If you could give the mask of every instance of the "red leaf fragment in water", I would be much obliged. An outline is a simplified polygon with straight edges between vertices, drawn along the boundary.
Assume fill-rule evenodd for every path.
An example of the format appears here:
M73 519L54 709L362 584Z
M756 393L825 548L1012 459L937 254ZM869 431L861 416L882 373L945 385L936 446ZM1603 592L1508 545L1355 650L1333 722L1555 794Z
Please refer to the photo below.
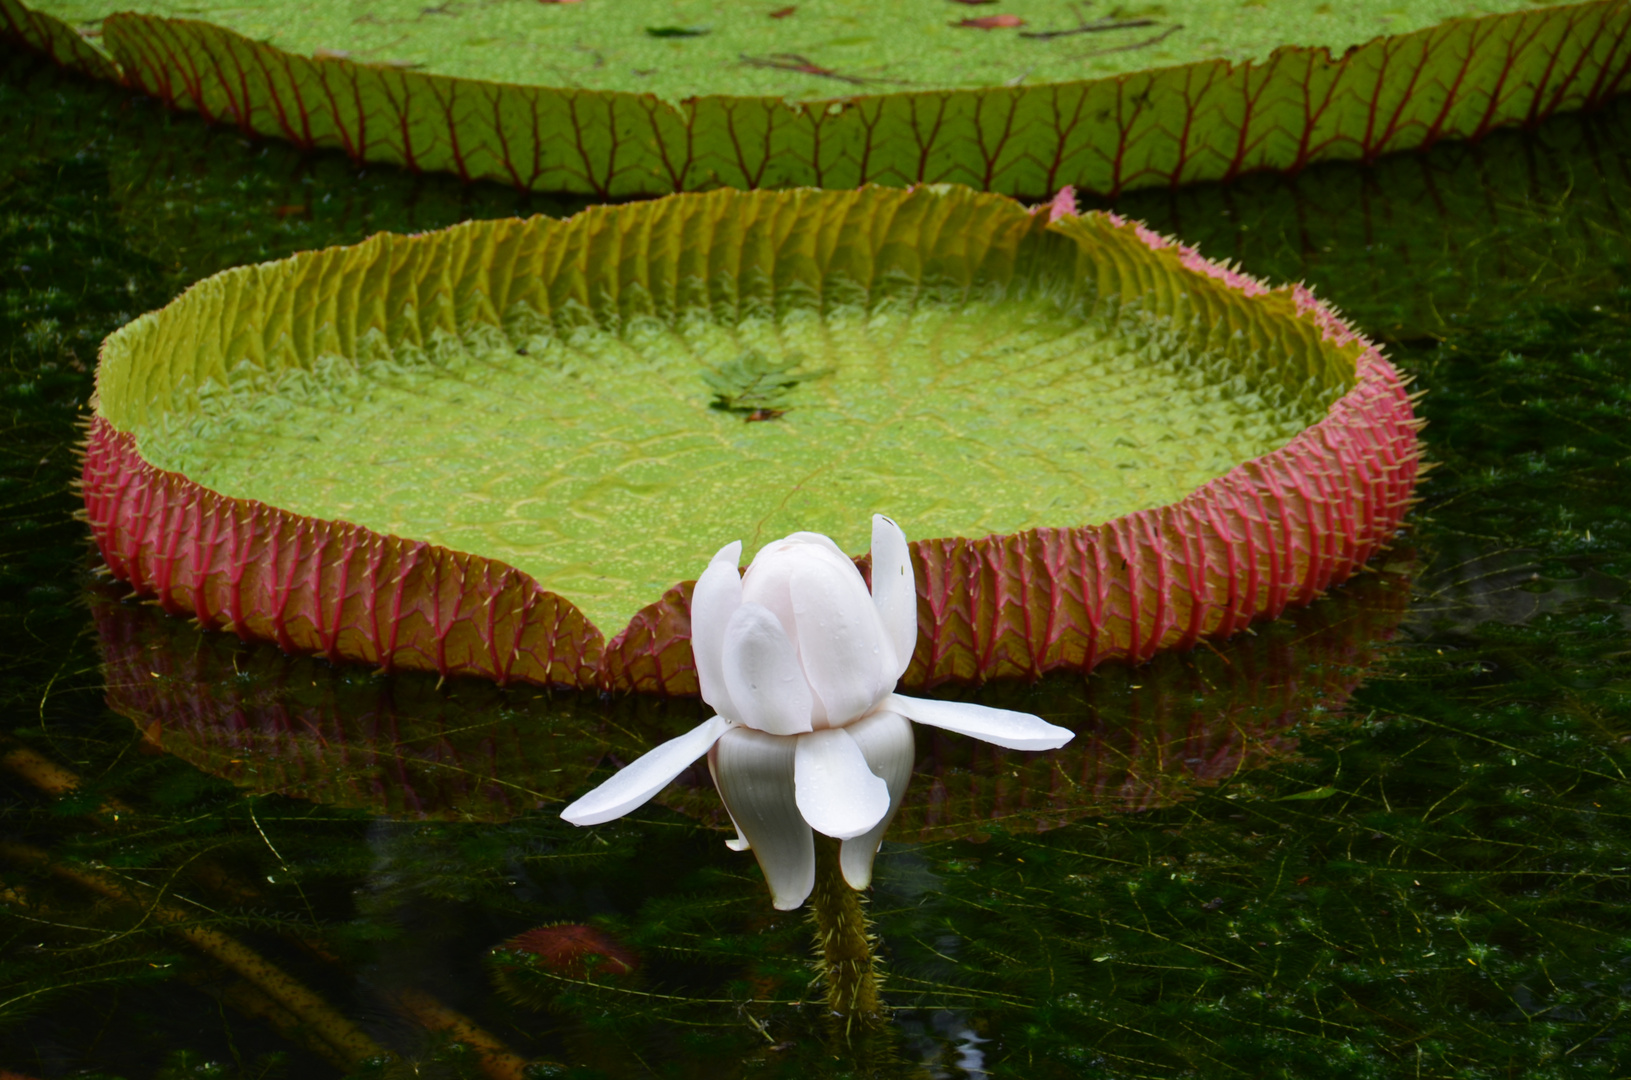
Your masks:
M582 924L558 924L534 928L507 940L499 948L536 955L540 965L558 974L573 978L586 978L592 966L600 974L627 975L639 968L639 960L634 952L601 930Z
M775 19L783 19L795 14L797 8L794 6L786 6L775 10L768 13L770 18Z
M1020 16L1009 14L995 15L975 18L965 19L953 24L954 27L988 30L1002 28L1013 28L1025 25L1024 20Z

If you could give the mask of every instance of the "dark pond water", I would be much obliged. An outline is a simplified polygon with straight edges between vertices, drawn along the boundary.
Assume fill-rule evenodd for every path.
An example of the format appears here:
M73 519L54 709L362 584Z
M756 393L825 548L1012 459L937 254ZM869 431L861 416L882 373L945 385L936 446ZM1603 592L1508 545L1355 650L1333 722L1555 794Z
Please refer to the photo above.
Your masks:
M424 230L468 218L577 208L255 144L7 52L0 55L0 681L0 1068L31 1077L957 1077L1625 1077L1631 1056L1631 550L1631 98L1597 114L1378 164L1123 199L1117 207L1274 281L1305 279L1376 337L1423 388L1433 472L1410 531L1370 574L1296 616L1195 654L1038 685L986 687L979 698L1035 710L1082 733L1057 761L924 740L914 802L884 848L871 901L894 1019L881 1031L845 1040L813 1004L807 923L771 909L752 859L727 851L704 777L620 823L584 831L558 822L559 799L585 789L598 765L693 722L695 705L615 702L338 670L198 631L132 602L101 578L70 488L99 339L214 270L388 230ZM608 961L504 970L486 957L495 944L552 923L551 940L595 944Z

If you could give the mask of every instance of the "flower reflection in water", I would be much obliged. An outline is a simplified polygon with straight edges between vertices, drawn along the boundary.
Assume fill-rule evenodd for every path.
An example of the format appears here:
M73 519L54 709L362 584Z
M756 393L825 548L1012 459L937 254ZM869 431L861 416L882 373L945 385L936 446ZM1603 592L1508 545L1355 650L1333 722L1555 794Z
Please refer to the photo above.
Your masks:
M693 704L499 687L472 678L437 687L436 677L407 671L382 678L366 670L283 653L274 646L202 631L149 605L121 602L102 590L89 593L109 705L139 727L149 751L168 753L253 793L276 793L401 819L500 823L566 800L585 786L602 760L632 760L699 718ZM1355 580L1324 599L1209 650L1164 655L1136 669L1104 664L1087 679L1060 673L1029 684L993 683L973 692L985 702L1069 719L1079 736L1053 754L1018 754L932 730L918 737L913 781L891 825L890 839L911 842L967 837L993 825L1016 832L1055 828L1086 816L1166 807L1199 786L1280 760L1297 750L1292 728L1336 711L1379 660L1407 611L1410 581L1392 572ZM692 768L652 801L722 830L731 824L704 771Z
M562 694L462 680L438 688L436 678L408 672L384 677L201 631L154 609L93 592L88 600L97 624L109 704L138 725L148 751L169 753L252 792L274 792L400 819L456 821L475 831L555 805L582 791L603 760L628 761L706 717L693 702ZM1048 753L1017 753L931 728L917 733L912 781L889 827L890 839L907 845L961 837L979 840L990 827L1015 832L1047 830L1095 815L1153 809L1183 799L1196 788L1295 754L1298 732L1338 709L1379 658L1407 610L1409 581L1385 572L1352 582L1322 601L1212 649L1162 656L1138 669L1104 665L1088 679L1057 674L1032 684L990 684L974 692L982 702L1068 720L1078 734L1067 747ZM732 823L701 766L686 771L653 802L723 831ZM545 904L553 917L581 921L588 909ZM834 869L835 893L857 898ZM425 973L432 984L447 976L439 969ZM744 894L745 910L763 905Z

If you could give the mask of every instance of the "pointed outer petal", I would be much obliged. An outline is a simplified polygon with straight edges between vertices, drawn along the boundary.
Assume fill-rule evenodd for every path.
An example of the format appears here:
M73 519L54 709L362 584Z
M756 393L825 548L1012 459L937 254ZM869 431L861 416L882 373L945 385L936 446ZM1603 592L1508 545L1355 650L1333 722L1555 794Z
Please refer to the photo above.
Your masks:
M910 663L917 641L917 591L906 538L899 525L883 515L874 515L871 548L872 572L872 595L886 635L893 645L896 655L894 678L898 680Z
M794 735L811 731L812 693L792 643L775 614L761 604L743 602L729 620L724 637L723 676L727 690L738 711L737 719L747 726L776 735Z
M890 693L880 704L880 708L896 711L920 723L973 737L1005 748L1032 751L1057 749L1074 737L1073 731L1047 723L1036 715L966 703L923 699Z
M841 840L867 833L887 816L890 806L889 787L885 780L873 773L859 745L846 728L832 728L798 736L795 758L795 786L797 806L806 821L818 832Z
M728 731L716 744L709 758L718 790L740 832L746 838L763 871L776 909L791 910L801 905L814 887L815 857L812 831L796 804L794 786L796 738L772 735L739 726Z
M727 804L726 809L737 835L734 839L725 841L726 845L730 850L738 852L750 850L751 844L746 838ZM709 770L717 791L719 788L719 782L716 762L717 756L711 749L708 758Z
M842 567L827 558L812 558L795 567L789 585L796 625L799 658L809 683L824 706L830 723L837 728L870 712L895 685L897 658L862 578L846 558Z
M724 547L714 556L694 587L690 607L690 625L691 645L702 698L719 713L733 719L740 719L724 680L722 663L726 625L742 602L741 574L738 569L742 548L741 540Z
M914 739L910 720L896 713L881 710L842 729L850 734L860 748L871 771L887 783L889 794L889 810L881 821L868 832L842 841L840 863L844 878L852 888L859 890L869 887L874 859L889 824L900 806L912 775L915 757Z
M561 817L570 823L581 826L600 824L625 815L656 795L692 763L704 755L732 725L723 717L717 716L683 735L665 742L652 749L562 811Z

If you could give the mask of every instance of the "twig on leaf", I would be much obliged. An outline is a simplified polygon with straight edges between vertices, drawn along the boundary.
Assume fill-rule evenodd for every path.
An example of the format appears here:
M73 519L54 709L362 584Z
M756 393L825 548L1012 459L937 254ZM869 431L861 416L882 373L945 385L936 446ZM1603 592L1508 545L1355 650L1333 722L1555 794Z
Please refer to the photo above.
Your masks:
M1100 49L1074 54L1069 59L1076 60L1106 55L1126 51L1132 51L1156 44L1184 28L1183 24L1174 24L1159 34L1143 40L1125 45Z
M1087 33L1092 33L1157 25L1157 21L1150 18L1118 19L1113 16L1103 16L1091 21L1087 19L1085 11L1088 4L1076 4L1078 25L1073 28L1059 30L1023 32L1018 36L1031 39L1045 40Z
M763 57L754 57L739 53L740 62L749 66L768 68L829 78L857 85L863 85L878 81L844 74L818 65L799 54L783 53L773 53Z

